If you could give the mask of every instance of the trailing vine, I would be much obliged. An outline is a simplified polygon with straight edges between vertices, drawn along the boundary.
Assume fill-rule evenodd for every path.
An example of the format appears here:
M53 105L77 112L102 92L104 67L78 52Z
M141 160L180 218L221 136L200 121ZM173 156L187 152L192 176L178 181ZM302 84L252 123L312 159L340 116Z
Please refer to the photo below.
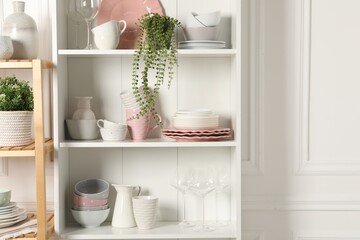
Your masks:
M170 88L174 73L174 65L177 64L177 56L175 31L176 27L181 27L181 24L178 20L168 16L162 16L156 13L149 13L142 16L139 20L138 25L139 29L137 41L137 46L133 57L132 68L132 89L137 102L140 106L140 110L136 117L146 116L150 112L158 125L162 126L162 124L155 108L155 102L158 97L161 86L163 85L166 77L166 71L168 76L167 81L167 87ZM155 72L154 86L150 88L150 82L154 82L150 78L150 72Z

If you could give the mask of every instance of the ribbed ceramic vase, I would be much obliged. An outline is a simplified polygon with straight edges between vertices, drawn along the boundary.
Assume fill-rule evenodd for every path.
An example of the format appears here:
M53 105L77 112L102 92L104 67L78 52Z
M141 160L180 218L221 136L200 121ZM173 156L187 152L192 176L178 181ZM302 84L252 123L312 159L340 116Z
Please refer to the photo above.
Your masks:
M33 59L37 58L38 54L38 32L36 24L32 17L31 17L24 12L25 8L25 2L19 1L14 1L13 4L14 13L10 14L4 21L3 26L3 34L11 37L13 44L14 50L12 58L15 59Z

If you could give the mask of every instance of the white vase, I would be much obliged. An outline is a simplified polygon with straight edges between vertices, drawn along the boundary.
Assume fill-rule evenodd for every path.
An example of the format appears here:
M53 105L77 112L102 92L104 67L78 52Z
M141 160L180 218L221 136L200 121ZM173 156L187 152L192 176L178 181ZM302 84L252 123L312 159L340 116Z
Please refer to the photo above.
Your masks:
M73 115L72 119L77 120L96 120L94 112L91 109L91 105L90 100L91 102L92 97L75 97L78 99L77 108L73 114Z
M38 32L36 24L32 17L31 17L24 12L25 6L25 2L19 1L14 1L13 3L14 13L10 14L4 21L3 26L3 34L11 37L13 44L14 52L12 58L15 59L33 59L37 58L38 54Z

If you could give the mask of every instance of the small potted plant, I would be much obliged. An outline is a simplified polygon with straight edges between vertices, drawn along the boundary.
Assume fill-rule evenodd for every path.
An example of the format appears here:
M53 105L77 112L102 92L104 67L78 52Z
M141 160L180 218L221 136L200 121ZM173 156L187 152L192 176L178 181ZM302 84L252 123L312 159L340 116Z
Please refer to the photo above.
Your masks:
M31 135L31 127L34 104L33 93L31 88L28 82L19 80L15 77L8 77L0 78L0 146L15 146L28 144L32 142Z
M158 97L161 86L166 82L169 89L174 73L173 69L177 61L176 34L176 28L181 27L181 23L178 20L168 16L163 16L156 13L149 13L140 17L138 25L139 29L137 41L137 46L133 57L132 74L132 85L133 93L140 108L139 112L135 117L137 118L145 116L150 113L157 123L162 126L161 120L155 109L155 102ZM152 73L154 74L154 79L151 79ZM166 74L168 75L166 80Z

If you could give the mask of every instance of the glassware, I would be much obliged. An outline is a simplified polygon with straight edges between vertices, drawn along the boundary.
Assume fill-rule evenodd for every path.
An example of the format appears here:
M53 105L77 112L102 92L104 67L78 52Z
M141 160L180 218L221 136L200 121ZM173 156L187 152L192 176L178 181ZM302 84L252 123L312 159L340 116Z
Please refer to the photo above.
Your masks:
M228 225L228 222L226 221L220 221L218 215L218 199L220 194L223 193L226 188L230 186L230 180L228 172L224 169L221 169L217 171L216 176L217 176L215 180L216 180L215 191L215 207L216 219L214 225L215 226L219 227Z
M76 10L76 1L74 0L66 0L66 8L68 17L71 19L75 28L75 48L78 49L79 47L79 41L78 36L79 30L79 26L82 21L84 21L84 19L80 13Z
M191 170L187 170L185 171L175 171L172 178L170 182L170 185L180 192L182 193L183 199L183 220L178 224L181 226L186 227L190 227L194 226L194 224L186 220L186 196L190 187L192 180L192 174Z
M205 196L211 192L215 190L215 186L216 184L213 172L210 168L206 170L198 170L195 174L194 179L190 186L190 190L195 194L201 198L202 202L202 218L201 225L197 226L196 225L193 229L194 231L203 232L207 232L215 230L215 228L205 224Z
M93 49L92 40L91 29L92 23L99 11L101 4L101 0L75 0L76 2L76 11L81 14L81 16L85 19L87 26L87 45L84 49Z

